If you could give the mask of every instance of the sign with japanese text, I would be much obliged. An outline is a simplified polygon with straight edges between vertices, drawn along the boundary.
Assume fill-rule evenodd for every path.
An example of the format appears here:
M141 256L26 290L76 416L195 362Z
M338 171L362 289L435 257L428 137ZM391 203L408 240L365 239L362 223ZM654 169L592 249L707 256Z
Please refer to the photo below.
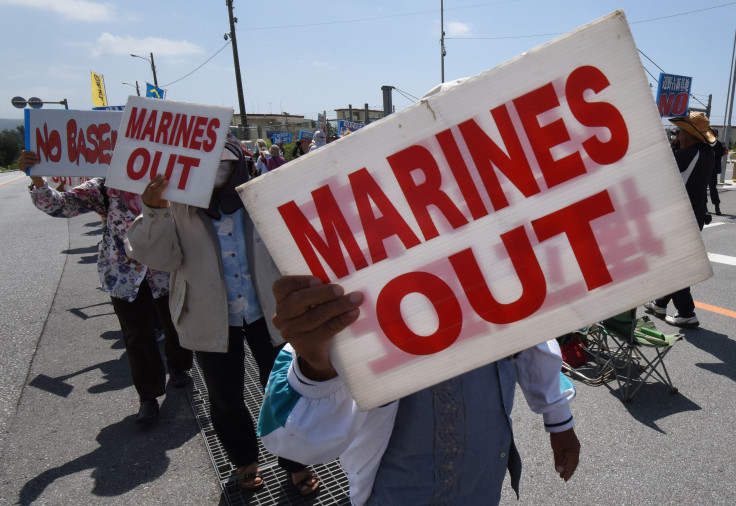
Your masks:
M659 77L656 101L661 117L685 117L688 113L689 98L692 84L692 78L688 77L661 73Z
M307 143L312 141L314 134L314 133L310 131L300 130L298 140L301 141L306 141Z
M120 125L118 143L107 175L106 186L140 194L156 174L163 174L169 182L162 196L168 200L201 207L208 207L232 114L232 108L209 106L133 96L129 96Z
M116 111L43 110L25 109L25 150L37 152L41 162L28 170L29 175L38 176L104 177L110 165L118 134L118 129L123 113Z
M292 143L292 137L291 132L273 132L268 135L272 138L272 144Z
M446 89L238 188L246 208L283 274L311 274L365 295L359 319L331 341L330 358L361 409L370 409L510 355L704 279L713 274L694 217L623 12L618 11L494 68Z
M364 124L347 120L338 120L338 136L341 137L348 134L358 130L364 127Z

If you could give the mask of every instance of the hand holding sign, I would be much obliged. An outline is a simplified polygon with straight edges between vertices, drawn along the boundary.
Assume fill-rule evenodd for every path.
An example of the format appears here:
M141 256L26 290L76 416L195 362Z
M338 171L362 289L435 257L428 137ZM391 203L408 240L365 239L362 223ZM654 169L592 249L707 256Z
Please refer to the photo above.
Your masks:
M304 359L301 370L309 378L316 381L323 381L338 375L329 359L329 343L333 336L357 320L360 312L358 308L364 299L358 291L346 295L341 286L333 284L323 284L318 278L311 276L286 276L277 280L272 287L277 302L274 323L284 339L291 344L299 356Z
M153 179L147 186L141 196L142 202L147 206L151 208L166 208L170 206L170 202L162 198L162 196L168 185L168 182L163 175L156 175Z

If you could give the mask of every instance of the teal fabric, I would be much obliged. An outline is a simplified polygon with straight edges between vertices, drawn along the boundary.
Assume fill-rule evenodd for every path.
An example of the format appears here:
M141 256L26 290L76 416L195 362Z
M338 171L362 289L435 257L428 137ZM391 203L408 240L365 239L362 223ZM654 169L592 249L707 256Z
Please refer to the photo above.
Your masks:
M266 396L260 412L257 428L258 436L262 437L271 433L280 427L284 427L289 416L301 396L290 385L287 377L293 354L283 349L276 358L266 389Z
M564 392L571 389L571 390L576 391L574 385L569 377L564 374L560 371L560 382L561 392Z

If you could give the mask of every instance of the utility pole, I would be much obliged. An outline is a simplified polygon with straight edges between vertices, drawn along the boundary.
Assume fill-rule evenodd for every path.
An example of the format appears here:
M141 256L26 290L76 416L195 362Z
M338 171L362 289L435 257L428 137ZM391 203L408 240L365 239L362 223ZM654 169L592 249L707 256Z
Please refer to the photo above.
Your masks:
M150 59L153 76L154 81L154 85L158 88L157 78L156 71L153 54L154 53L150 52Z
M241 121L244 131L244 139L249 141L249 131L244 100L243 88L241 78L237 46L235 26L237 19L233 15L233 0L226 0L226 4L228 8L230 28L230 33L225 35L226 40L229 34L233 51L234 65Z
M443 16L444 12L443 5L443 0L441 0L441 37L440 41L441 45L441 83L445 83L444 70L444 60L446 53L444 42L444 37L445 37Z
M730 149L731 124L733 111L734 97L734 89L736 86L736 61L734 58L736 55L736 32L735 30L734 47L732 53L731 71L729 74L730 102L729 99L729 95L727 95L727 107L728 111L724 119L725 130L723 143L727 149ZM722 162L722 168L720 178L721 183L725 182L725 169L728 156L725 156Z

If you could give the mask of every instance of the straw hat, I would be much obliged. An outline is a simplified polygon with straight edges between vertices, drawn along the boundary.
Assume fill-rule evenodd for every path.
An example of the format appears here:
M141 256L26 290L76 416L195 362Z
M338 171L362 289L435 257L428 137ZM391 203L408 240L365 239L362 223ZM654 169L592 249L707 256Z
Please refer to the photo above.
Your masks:
M685 117L670 118L670 122L674 124L681 129L685 130L697 139L710 144L715 142L716 138L710 128L710 124L709 120L705 114L701 112L691 112Z

